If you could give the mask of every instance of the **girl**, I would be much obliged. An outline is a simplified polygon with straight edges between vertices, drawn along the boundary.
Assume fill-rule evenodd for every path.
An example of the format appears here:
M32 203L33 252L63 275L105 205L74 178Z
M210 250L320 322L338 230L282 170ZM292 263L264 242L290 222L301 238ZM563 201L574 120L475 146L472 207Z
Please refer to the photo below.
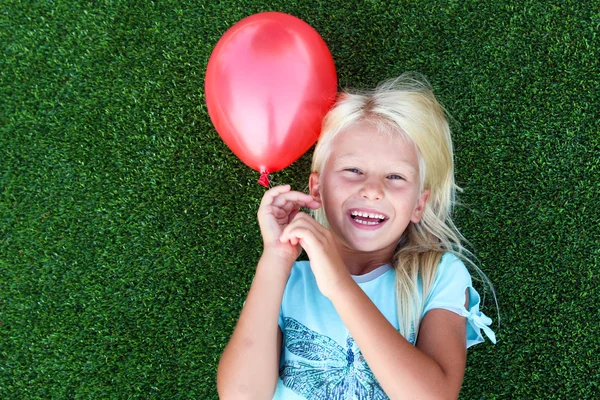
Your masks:
M425 80L415 75L405 74L369 93L341 95L324 120L322 132L315 150L309 183L310 195L290 190L289 186L275 187L265 193L257 214L265 248L237 325L220 361L217 379L219 395L224 399L441 399L458 397L465 369L467 347L482 341L481 329L495 342L495 336L489 327L491 320L479 311L479 296L472 286L471 277L461 259L465 251L450 214L455 192L451 135L444 111ZM294 262L304 248L310 261ZM300 210L303 206L314 210L314 219Z

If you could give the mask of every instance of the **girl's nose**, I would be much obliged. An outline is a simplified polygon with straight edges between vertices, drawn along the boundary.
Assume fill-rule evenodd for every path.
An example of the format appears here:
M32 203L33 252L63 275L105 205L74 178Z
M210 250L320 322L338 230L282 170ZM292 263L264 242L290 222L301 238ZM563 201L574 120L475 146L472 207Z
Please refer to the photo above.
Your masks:
M360 193L361 197L368 200L377 201L381 200L383 197L383 192L380 186L376 184L372 183L365 183L365 185L361 188Z

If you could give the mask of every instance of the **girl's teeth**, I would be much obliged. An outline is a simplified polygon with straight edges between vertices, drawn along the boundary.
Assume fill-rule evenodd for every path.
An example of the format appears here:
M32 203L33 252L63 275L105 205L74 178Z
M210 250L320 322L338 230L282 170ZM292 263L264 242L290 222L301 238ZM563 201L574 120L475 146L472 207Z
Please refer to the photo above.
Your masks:
M381 223L379 222L371 222L360 220L356 219L358 220L354 220L357 222L361 224L368 225L375 225Z
M356 211L352 212L353 217L354 216L363 217L383 219L385 218L383 215L379 214L371 214L364 212L357 212Z

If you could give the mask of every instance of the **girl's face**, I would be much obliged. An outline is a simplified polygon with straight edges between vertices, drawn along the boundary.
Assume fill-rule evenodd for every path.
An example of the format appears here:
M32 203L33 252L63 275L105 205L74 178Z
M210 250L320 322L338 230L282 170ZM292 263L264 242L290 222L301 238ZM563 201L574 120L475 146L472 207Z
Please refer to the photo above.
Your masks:
M360 252L383 252L391 257L400 237L410 222L419 223L429 194L429 190L420 191L419 163L415 146L402 135L388 135L378 133L376 128L369 124L359 123L338 134L331 144L331 152L320 174L314 172L311 176L310 187L312 195L321 200L330 228L342 246Z

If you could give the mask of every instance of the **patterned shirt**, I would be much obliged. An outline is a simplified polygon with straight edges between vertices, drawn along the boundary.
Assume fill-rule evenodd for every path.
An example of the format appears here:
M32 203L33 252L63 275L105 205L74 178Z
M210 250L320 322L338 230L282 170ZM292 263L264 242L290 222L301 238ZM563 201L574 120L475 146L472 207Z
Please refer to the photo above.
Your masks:
M370 369L356 344L337 313L331 301L321 294L308 261L299 261L294 264L284 293L279 320L279 326L283 335L278 385L273 399L293 400L298 399L332 400L353 399L361 400L388 399ZM489 326L492 320L479 311L480 297L473 287L471 277L463 262L451 253L445 253L441 259L433 285L425 303L423 316L431 309L440 308L449 310L467 318L467 348L483 341L482 329L495 344L495 336ZM395 285L395 271L388 263L362 276L353 276L354 279L389 322L398 330ZM465 309L465 293L468 289L469 296L469 307ZM414 346L415 338L412 334L407 338Z

